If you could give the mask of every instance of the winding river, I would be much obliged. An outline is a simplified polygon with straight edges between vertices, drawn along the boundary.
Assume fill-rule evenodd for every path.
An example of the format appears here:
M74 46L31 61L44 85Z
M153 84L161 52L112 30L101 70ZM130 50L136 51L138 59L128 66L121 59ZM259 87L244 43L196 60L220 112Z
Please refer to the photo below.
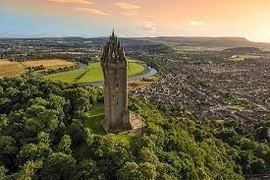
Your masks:
M146 73L145 74L136 76L128 77L128 82L131 82L144 79L144 78L148 78L157 74L157 70L154 68L150 66L147 66L147 67L149 71ZM97 82L93 83L90 83L94 86L98 87L103 86L103 82ZM87 64L81 63L79 63L79 68L82 69L86 68L87 66Z

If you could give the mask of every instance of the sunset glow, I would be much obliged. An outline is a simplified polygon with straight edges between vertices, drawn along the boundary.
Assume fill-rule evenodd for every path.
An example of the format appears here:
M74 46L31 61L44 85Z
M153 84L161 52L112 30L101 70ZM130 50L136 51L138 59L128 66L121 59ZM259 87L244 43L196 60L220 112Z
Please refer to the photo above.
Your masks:
M114 27L120 36L218 36L234 36L245 37L251 40L258 41L270 42L270 26L269 22L270 14L270 0L264 0L166 0L124 0L122 1L112 0L24 0L0 0L0 37L28 37L51 36L84 36L88 37L108 35Z

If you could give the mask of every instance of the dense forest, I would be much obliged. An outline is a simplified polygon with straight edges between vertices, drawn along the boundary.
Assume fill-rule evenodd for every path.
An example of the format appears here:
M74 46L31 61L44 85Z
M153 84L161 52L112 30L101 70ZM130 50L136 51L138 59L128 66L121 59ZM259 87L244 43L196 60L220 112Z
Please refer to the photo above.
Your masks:
M54 180L67 179L112 180L116 179L123 180L166 180L189 179L195 180L210 179L243 179L244 174L252 174L269 173L270 159L269 141L266 127L269 123L257 124L247 131L243 124L233 121L214 123L210 121L198 121L191 115L182 110L174 114L166 115L152 105L143 103L130 97L129 108L136 113L145 121L146 125L141 136L129 139L125 139L117 134L96 134L89 128L85 126L85 113L89 111L97 104L103 102L102 90L84 85L67 84L59 82L52 82L43 80L15 78L11 79L3 78L0 82L0 179L13 179L26 180L45 179Z

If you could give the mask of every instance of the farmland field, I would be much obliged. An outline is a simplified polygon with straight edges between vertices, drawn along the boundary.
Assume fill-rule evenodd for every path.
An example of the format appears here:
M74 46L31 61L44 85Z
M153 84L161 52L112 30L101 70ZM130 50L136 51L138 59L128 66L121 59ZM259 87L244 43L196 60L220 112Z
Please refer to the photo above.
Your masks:
M0 60L0 77L6 77L4 76L13 77L19 75L24 71L24 67L19 63L17 62L13 62L6 60Z
M35 60L22 62L22 64L26 67L33 67L42 66L46 68L47 69L57 69L61 67L70 67L75 65L75 63L63 60L57 59L50 59L46 60Z
M17 76L21 74L29 67L33 67L42 66L47 69L57 69L61 67L70 67L75 65L75 63L63 60L58 59L46 60L34 60L22 62L14 62L6 60L1 60L0 58L0 77L12 77Z
M234 58L231 58L231 60L239 61L243 61L247 59L253 59L254 60L259 59L263 56L249 55L238 55Z
M56 80L72 83L81 83L98 82L103 81L103 75L100 63L90 63L87 68L83 69L75 70L53 74L45 77L45 79ZM143 74L147 72L148 71L147 67L146 67L140 63L130 62L129 61L128 68L128 76L135 76Z

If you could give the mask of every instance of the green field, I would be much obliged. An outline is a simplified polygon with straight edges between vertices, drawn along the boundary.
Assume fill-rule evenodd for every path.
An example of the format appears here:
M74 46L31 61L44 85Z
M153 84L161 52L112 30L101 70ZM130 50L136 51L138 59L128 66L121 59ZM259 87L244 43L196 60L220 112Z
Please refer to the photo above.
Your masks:
M103 104L100 104L93 107L92 108L89 112L85 113L84 118L85 116L85 126L90 128L93 132L93 133L100 134L104 133L103 127L101 126L101 122L104 118L105 116L103 106Z
M45 79L56 80L57 80L70 83L90 83L103 81L103 75L100 63L96 62L98 63L93 63L89 64L87 68L58 73L45 76ZM143 64L133 61L132 61L128 63L128 77L140 75L145 73L149 71L148 70Z

